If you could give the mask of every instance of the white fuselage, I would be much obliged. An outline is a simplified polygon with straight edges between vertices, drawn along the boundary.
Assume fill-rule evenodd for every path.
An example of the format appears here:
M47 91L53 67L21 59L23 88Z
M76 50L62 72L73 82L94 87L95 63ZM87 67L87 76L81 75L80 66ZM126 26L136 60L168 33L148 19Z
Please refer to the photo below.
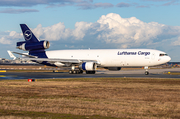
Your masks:
M158 50L146 49L97 49L89 50L60 50L50 51L46 51L46 54L48 58L52 58L57 59L55 58L64 59L70 59L89 60L94 60L98 61L99 66L102 67L128 67L147 66L151 66L163 64L170 61L171 59L166 53Z

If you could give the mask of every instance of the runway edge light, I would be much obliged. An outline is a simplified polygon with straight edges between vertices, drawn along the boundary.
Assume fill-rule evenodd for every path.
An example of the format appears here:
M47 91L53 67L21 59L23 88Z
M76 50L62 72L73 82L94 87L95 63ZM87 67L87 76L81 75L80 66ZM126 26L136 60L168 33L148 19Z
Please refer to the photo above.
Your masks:
M28 79L28 82L35 82L37 80L33 79Z

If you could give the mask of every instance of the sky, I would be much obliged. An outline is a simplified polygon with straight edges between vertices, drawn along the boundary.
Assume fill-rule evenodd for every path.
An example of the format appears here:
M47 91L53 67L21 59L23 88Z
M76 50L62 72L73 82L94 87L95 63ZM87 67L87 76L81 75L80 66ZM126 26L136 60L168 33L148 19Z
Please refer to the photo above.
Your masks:
M171 61L180 62L180 14L179 16L180 8L180 0L28 0L0 0L0 57L10 59L7 50L19 52L27 52L16 49L16 42L24 41L19 24L27 24L31 29L38 39L50 41L51 47L47 50L76 49L121 49L119 48L137 49L141 48L146 49L157 49L166 52L171 57Z

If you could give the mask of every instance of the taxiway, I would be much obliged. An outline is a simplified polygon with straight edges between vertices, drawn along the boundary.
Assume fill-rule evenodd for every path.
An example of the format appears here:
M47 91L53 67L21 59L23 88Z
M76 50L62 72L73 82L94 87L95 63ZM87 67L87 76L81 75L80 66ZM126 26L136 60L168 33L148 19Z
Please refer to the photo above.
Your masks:
M0 72L0 80L7 80L24 79L30 79L28 78L37 79L47 79L52 78L50 79L57 78L89 78L106 77L129 77L146 78L180 78L180 75L168 75L163 73L168 72L180 72L180 68L171 68L167 69L149 69L150 74L149 75L145 75L143 69L127 70L114 71L102 70L97 71L96 74L84 74L86 73L80 74L71 74L64 72Z

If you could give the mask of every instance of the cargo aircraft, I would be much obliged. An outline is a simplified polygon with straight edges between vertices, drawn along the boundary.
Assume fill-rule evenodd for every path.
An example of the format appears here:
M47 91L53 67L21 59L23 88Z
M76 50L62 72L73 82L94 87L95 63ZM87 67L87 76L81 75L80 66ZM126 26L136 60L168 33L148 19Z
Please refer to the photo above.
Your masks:
M28 54L15 52L11 52L14 53L19 54L24 56L26 56L21 58L24 60L31 60L31 61L46 65L58 67L71 67L71 70L69 70L70 75L71 74L76 74L83 73L83 71L86 71L86 74L95 74L97 67L101 67L107 69L116 71L121 70L121 67L144 67L145 71L146 76L147 75L149 74L148 69L149 66L151 66L163 64L169 62L171 59L166 53L158 50L150 49L95 49L73 50L61 50L45 51L45 49L49 49L50 45L49 41L39 41L33 33L28 27L26 24L20 24L20 26L22 30L25 41L17 42L17 48L26 51L28 51Z

